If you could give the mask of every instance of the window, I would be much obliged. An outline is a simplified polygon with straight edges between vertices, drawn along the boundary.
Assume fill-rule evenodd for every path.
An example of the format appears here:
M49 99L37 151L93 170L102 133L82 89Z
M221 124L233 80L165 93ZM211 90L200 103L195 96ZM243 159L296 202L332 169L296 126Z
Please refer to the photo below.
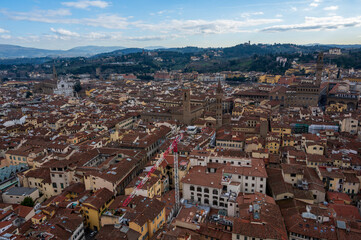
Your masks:
M200 192L202 192L202 188L201 187L197 187L197 191Z
M62 190L64 188L64 184L62 183L60 183Z
M194 186L190 186L190 190L193 191L195 190Z
M213 194L218 194L218 190L214 189L213 192Z
M53 187L56 188L57 188L57 184L56 183L52 183Z
M205 188L204 191L205 193L209 193L209 189L207 188Z

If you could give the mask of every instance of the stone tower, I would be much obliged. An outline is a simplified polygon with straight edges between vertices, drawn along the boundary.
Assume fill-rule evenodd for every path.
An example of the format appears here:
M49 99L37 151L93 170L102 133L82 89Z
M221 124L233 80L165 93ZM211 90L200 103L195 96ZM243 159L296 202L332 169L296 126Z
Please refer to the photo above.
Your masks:
M190 92L190 88L184 88L183 91L182 101L183 105L183 122L186 124L190 124L192 119L191 118L191 109Z
M221 84L219 79L216 93L216 127L219 128L222 126L223 108L222 104L223 92Z
M321 84L323 68L323 52L320 52L317 59L316 72L316 79L315 84L316 86L320 86Z
M58 78L55 66L55 64L53 64L53 80L56 84L58 82Z

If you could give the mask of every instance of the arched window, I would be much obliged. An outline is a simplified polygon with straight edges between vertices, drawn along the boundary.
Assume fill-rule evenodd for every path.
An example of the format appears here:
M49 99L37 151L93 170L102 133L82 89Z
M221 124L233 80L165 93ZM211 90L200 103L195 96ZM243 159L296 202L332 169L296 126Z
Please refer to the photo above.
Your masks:
M202 188L201 187L197 187L197 192L202 192Z
M218 204L218 202L214 200L213 203L214 206L217 206Z
M214 189L213 192L213 194L218 194L218 190Z
M204 204L209 204L209 200L208 199L204 199Z
M204 191L205 193L209 193L209 189L207 188L205 188Z
M191 185L190 188L191 191L194 191L195 190L194 186Z

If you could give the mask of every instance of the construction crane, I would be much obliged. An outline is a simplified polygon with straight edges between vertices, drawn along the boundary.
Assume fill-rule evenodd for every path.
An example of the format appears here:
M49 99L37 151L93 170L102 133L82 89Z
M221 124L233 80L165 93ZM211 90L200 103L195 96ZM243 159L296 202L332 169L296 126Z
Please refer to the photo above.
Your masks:
M126 207L131 201L137 193L144 185L149 179L150 178L152 173L157 169L166 157L172 150L174 154L174 166L175 172L174 170L175 188L175 194L176 212L177 210L178 212L180 203L179 202L179 190L178 163L178 152L177 145L179 141L183 138L183 134L179 134L167 149L156 162L148 173L136 187L123 203L123 207Z

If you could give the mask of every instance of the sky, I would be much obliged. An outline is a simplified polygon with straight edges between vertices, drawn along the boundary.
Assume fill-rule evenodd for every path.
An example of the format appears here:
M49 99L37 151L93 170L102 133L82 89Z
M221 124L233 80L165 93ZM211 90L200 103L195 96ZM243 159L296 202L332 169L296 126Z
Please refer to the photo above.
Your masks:
M302 1L282 0L171 0L0 0L0 44L9 44L48 49L68 49L79 46L94 45L105 46L142 47L156 46L173 47L196 46L201 47L227 47L250 41L252 43L284 43L307 44L313 43L330 44L361 44L361 0L306 0Z

